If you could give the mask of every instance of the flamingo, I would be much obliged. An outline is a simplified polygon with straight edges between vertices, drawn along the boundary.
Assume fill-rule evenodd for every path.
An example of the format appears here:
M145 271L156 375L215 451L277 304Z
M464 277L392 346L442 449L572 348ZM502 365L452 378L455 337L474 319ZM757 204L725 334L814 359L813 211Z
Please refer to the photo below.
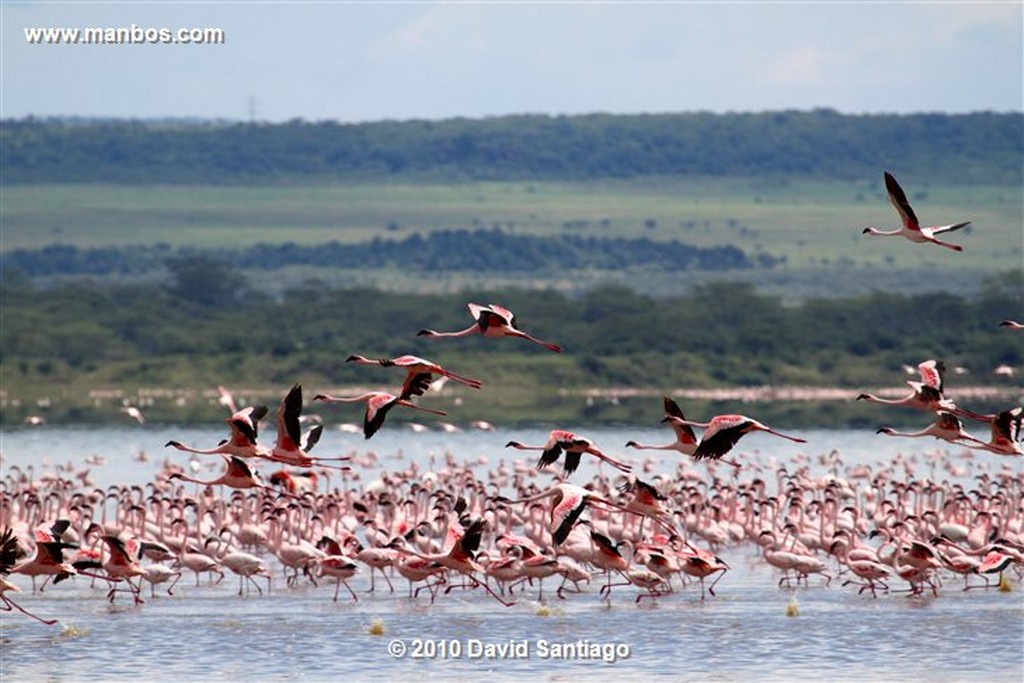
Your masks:
M140 577L145 575L145 571L138 561L141 549L137 541L132 539L127 542L116 536L108 535L102 538L106 542L109 552L109 558L102 563L102 567L107 574L109 582L114 583L123 579L128 584L128 591L132 594L136 606L144 601L140 598L141 587L141 579L138 586L131 582L132 577ZM112 587L108 594L109 601L113 603L117 587Z
M663 402L665 417L662 421L670 424L676 436L676 440L669 444L659 446L642 444L632 440L626 443L626 447L630 447L641 450L647 449L652 450L676 450L685 455L693 455L697 447L699 441L690 425L677 422L667 418L674 417L685 421L685 415L676 402L668 396L663 396Z
M136 421L140 426L145 424L145 418L140 409L134 406L127 406L120 409L123 412Z
M950 400L944 396L944 381L943 374L945 370L944 362L931 359L919 363L918 368L922 382L908 381L907 383L914 391L910 394L898 399L886 399L867 393L860 393L855 400L865 400L871 402L892 405L898 405L928 412L935 412L944 411L960 417L966 417L986 421L985 417L964 409L959 408Z
M631 466L608 457L588 439L565 430L554 430L550 432L548 441L542 446L528 446L516 441L510 441L506 444L506 448L510 447L520 450L538 450L543 451L536 465L540 470L556 462L564 449L565 459L563 465L563 471L566 476L570 475L578 469L583 453L592 455L624 472L631 472Z
M441 416L448 415L444 411L429 409L412 403L405 394L398 396L385 392L368 392L354 397L338 397L327 394L317 394L312 400L330 403L339 402L366 402L366 411L364 417L363 433L366 439L371 438L382 426L389 411L396 406L402 406Z
M553 544L557 546L564 543L587 505L626 512L639 513L624 506L619 505L587 489L566 483L559 483L548 490L537 495L508 502L512 504L537 502L546 498L552 498L550 513L549 528ZM651 518L664 527L665 523L657 517ZM668 528L669 533L675 533L672 529Z
M412 555L428 561L436 562L447 569L461 574L466 577L472 582L468 587L482 587L501 604L507 607L515 604L505 600L496 593L485 583L480 581L475 577L475 573L484 573L485 569L474 559L478 551L482 535L487 523L482 517L469 523L446 552L430 554L424 554L414 551L403 545L395 547L401 553ZM451 585L446 589L446 593L458 586Z
M0 603L3 603L0 607L3 611L10 611L16 609L28 616L47 625L57 624L58 619L48 620L44 619L30 612L18 604L7 595L8 592L19 592L20 590L15 584L9 581L7 577L15 564L19 553L18 540L12 528L7 527L0 536Z
M938 240L937 235L958 230L970 224L970 221L940 226L922 227L908 201L904 192L896 180L889 172L885 172L884 177L889 199L893 206L901 217L902 227L894 230L883 231L873 227L864 228L862 234L885 236L901 236L915 243L932 243L959 252L963 250L962 246Z
M424 386L424 382L429 385L431 376L435 375L458 382L472 388L478 389L482 388L482 383L478 380L459 375L447 370L435 362L411 355L405 355L390 359L382 359L374 360L361 355L354 354L347 357L346 362L352 362L363 365L378 365L384 367L397 367L405 369L407 373L400 395L419 395L423 392L413 393L417 388Z
M34 593L36 576L47 576L47 582L50 577L56 577L53 582L57 583L68 577L77 573L75 567L65 560L63 550L67 548L77 548L77 545L64 543L58 540L36 541L36 552L33 558L12 568L11 573L23 574L32 578Z
M164 447L173 447L182 451L200 454L219 454L244 458L260 457L268 458L272 455L269 449L257 444L258 430L258 425L268 412L268 408L264 406L251 406L235 412L225 422L229 425L231 434L229 439L222 442L215 448L202 450L188 447L177 441L173 440L167 442Z
M789 440L798 443L806 443L805 439L788 435L777 431L752 418L742 415L729 414L716 416L710 422L704 423L689 421L674 417L666 418L671 421L680 424L701 427L705 428L704 434L693 454L694 459L702 459L721 460L725 454L729 452L743 435L755 431L763 431ZM735 462L722 460L734 466L740 466Z
M470 303L468 307L474 320L473 324L464 330L453 332L439 332L429 329L420 330L417 336L440 337L464 337L479 334L485 337L517 337L522 338L544 347L551 351L559 353L563 350L561 346L534 337L516 328L516 317L510 310L494 304L486 306Z
M972 436L965 431L960 420L951 413L939 410L937 414L937 419L925 429L911 433L899 432L892 428L887 426L880 427L875 433L882 433L892 436L915 438L929 436L952 443L960 441L968 441L984 446L984 442Z
M1007 319L1000 322L998 326L1006 327L1010 329L1017 330L1024 330L1024 324L1012 319Z
M309 468L313 466L332 467L321 463L325 460L348 460L347 456L336 458L313 458L307 454L318 442L323 430L323 425L315 425L305 436L301 434L300 417L302 406L302 389L300 384L295 384L279 405L277 413L277 437L276 444L268 456L271 460L291 466ZM344 466L334 468L345 470Z
M1001 412L989 418L991 433L991 440L987 443L983 443L979 446L969 446L973 448L978 448L1002 455L1024 455L1024 450L1019 443L1024 415L1024 407L1016 407Z
M244 489L255 488L271 490L262 480L258 472L250 467L245 461L235 455L225 457L227 468L221 476L213 480L207 481L200 480L178 472L171 473L167 478L171 480L178 479L185 481L207 486L221 485L236 489Z

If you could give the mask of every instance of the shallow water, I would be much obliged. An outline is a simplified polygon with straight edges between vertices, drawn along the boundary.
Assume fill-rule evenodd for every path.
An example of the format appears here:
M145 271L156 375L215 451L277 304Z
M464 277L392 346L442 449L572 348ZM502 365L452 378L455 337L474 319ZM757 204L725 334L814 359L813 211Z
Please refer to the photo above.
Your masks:
M395 594L380 589L371 595L366 570L350 582L360 599L353 603L343 587L337 603L332 602L333 582L287 588L277 567L271 594L239 597L237 579L229 574L220 585L196 584L192 574L185 575L170 597L161 589L137 608L120 596L113 607L106 601L106 586L94 588L81 576L32 596L28 578L12 577L24 592L14 596L22 606L61 623L50 628L15 613L0 613L0 677L5 681L145 680L310 680L480 679L605 680L610 678L732 681L905 680L952 681L1024 681L1024 592L1018 582L1009 593L992 590L962 591L959 579L947 578L937 597L911 598L904 594L857 595L856 588L813 576L807 589L779 589L778 575L745 546L720 553L732 568L716 587L717 595L702 602L698 583L637 606L635 587L615 587L608 602L598 594L599 578L582 594L548 599L556 583L545 586L545 605L537 602L535 587L506 609L480 590L452 592L431 605L428 598L409 601L404 580L395 577ZM216 428L11 430L1 434L5 469L32 464L35 477L50 465L103 454L108 461L89 470L96 486L149 482L164 456L183 464L188 456L162 447L170 437L208 448L223 436ZM547 430L413 434L398 428L380 432L369 445L379 453L378 468L397 470L412 460L426 465L450 452L460 459L512 462L518 454L502 448L510 438L542 442ZM897 453L917 454L926 473L925 454L938 451L936 442L907 442L859 432L808 432L806 447L760 435L746 437L744 457L793 467L795 455L808 454L815 473L829 470L817 460L837 448L846 465L887 460ZM656 443L670 441L667 430L607 430L583 431L616 458L632 454L619 446L630 438ZM589 646L629 653L613 662L544 657L543 644L577 643L581 639ZM365 454L368 446L360 437L331 430L315 451L318 455ZM527 657L484 658L472 648L511 644ZM975 473L1007 466L998 456L976 456L969 464ZM654 452L656 471L668 476L680 456ZM390 655L396 638L408 648L404 657ZM359 470L364 483L379 474L374 467ZM418 638L425 653L434 657L412 657ZM133 460L141 449L153 456L148 463ZM795 594L799 616L786 616Z

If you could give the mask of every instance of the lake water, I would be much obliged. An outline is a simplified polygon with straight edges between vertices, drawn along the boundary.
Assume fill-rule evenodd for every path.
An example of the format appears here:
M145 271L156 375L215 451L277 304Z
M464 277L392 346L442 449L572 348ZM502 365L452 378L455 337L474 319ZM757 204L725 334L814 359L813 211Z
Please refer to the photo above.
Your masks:
M345 592L333 603L334 584L286 588L276 565L274 586L269 595L238 597L237 579L229 573L222 584L197 586L189 573L168 597L162 590L137 608L122 598L113 606L106 601L106 589L80 577L33 595L27 577L11 577L24 590L14 599L45 618L60 618L60 625L45 626L16 612L0 612L0 678L4 681L155 680L450 680L517 679L562 680L655 679L698 681L1024 681L1024 590L1014 580L1011 592L960 589L960 578L946 577L937 597L909 597L905 594L857 595L856 588L812 577L808 588L779 589L777 573L762 561L753 545L743 545L719 553L732 567L704 603L696 584L637 606L635 587L617 587L608 602L598 594L598 578L585 593L538 603L534 593L505 609L481 591L456 591L430 604L428 599L408 600L404 580L396 579L396 593L368 593L368 571L350 581L360 600L353 603ZM184 464L189 456L162 446L169 438L208 448L225 435L220 428L148 426L144 428L44 428L9 430L0 434L4 473L31 465L33 476L70 461L81 468L88 457L103 456L107 464L90 466L91 485L146 484L165 458ZM838 450L844 466L887 462L899 453L919 461L918 474L940 480L958 477L958 471L929 469L933 454L965 468L964 484L979 473L1020 466L1022 461L981 453L962 461L962 450L932 441L892 439L869 432L805 430L806 446L763 435L747 435L733 455L794 471L803 462L816 477L831 471L827 455ZM361 436L328 429L314 453L322 456L377 453L376 464L357 465L362 483L412 462L441 465L448 452L485 470L526 455L503 448L509 439L542 444L548 429L416 433L390 424L368 443ZM615 458L654 459L645 477L671 476L682 456L668 452L633 452L622 447L629 438L653 444L670 441L669 429L579 429ZM558 645L579 643L592 659L558 657ZM481 656L486 645L490 654L502 647L510 653L502 658ZM586 463L573 481L580 484L594 467ZM786 615L795 595L798 616ZM147 463L136 460L140 450L151 456Z

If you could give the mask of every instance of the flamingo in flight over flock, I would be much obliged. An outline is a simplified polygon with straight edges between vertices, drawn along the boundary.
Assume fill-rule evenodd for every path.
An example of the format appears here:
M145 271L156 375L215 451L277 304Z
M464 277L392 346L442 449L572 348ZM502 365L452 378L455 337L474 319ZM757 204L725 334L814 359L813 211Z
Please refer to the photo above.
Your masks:
M542 446L528 446L516 441L509 441L505 446L523 450L538 450L543 451L536 465L540 470L556 462L564 449L565 459L563 465L563 473L567 476L573 473L578 467L584 453L592 455L624 472L631 472L631 466L610 458L597 448L591 440L577 435L572 432L564 430L553 430L550 434L547 442Z
M704 433L692 456L697 459L723 460L725 454L729 452L743 435L755 431L763 431L799 443L806 443L805 439L788 435L777 431L752 418L742 415L730 414L716 416L710 422L704 423L685 420L674 416L669 416L664 419L679 424L706 428ZM734 461L722 461L737 467L740 465Z
M682 420L686 419L684 413L675 401L668 396L663 396L663 402L665 417L664 422L668 422L676 435L676 441L666 445L646 445L633 440L626 443L626 447L630 447L640 450L676 450L683 454L692 456L696 450L699 440L695 433L690 425L669 419L674 417Z
M422 391L416 393L419 387L429 386L432 376L435 375L461 383L475 389L479 389L483 386L481 381L453 373L432 361L411 355L405 355L391 359L371 359L361 355L352 354L345 361L365 365L378 365L384 367L398 367L406 370L407 375L402 387L401 394L422 395Z
M226 421L230 428L231 436L213 449L194 449L174 440L168 441L165 446L188 452L200 454L218 454L243 458L263 457L270 458L270 450L257 444L258 432L258 424L268 412L267 406L256 405L235 412Z
M516 328L516 317L510 310L494 304L486 306L470 303L468 307L475 321L472 325L463 330L454 332L439 332L429 329L420 330L417 336L440 337L464 337L479 334L485 337L519 337L540 345L552 351L560 353L563 349L559 345L536 338Z
M887 190L890 201L902 219L902 227L894 230L880 230L874 227L866 227L861 234L884 236L901 236L913 242L920 243L932 243L959 252L963 250L961 246L939 240L936 235L954 231L969 225L970 221L940 226L922 227L909 203L903 190L894 178L889 172L885 172L884 177Z
M875 433L882 433L892 436L916 438L929 436L952 443L963 441L970 442L982 446L986 445L982 441L972 436L965 431L959 418L951 413L944 411L938 411L936 421L921 431L911 433L899 432L891 427L885 426L879 428Z
M896 399L886 399L867 393L860 393L855 400L864 400L877 403L902 406L929 412L947 412L959 417L966 417L982 421L989 421L986 417L958 407L949 399L944 396L944 382L943 375L945 367L943 362L930 359L919 364L918 368L921 378L921 382L910 381L906 382L913 390L912 394Z
M366 402L363 430L365 439L369 439L381 428L389 411L396 406L402 406L441 416L446 416L447 412L426 408L408 401L409 393L404 393L398 396L385 392L374 391L351 397L338 397L328 394L317 394L312 400L331 403L342 402Z

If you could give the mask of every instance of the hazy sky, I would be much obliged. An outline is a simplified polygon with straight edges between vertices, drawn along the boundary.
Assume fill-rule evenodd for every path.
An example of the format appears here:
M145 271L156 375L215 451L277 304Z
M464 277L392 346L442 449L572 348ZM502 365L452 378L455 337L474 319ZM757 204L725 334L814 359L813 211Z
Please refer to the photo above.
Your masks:
M478 117L519 113L573 114L594 112L637 113L697 111L752 111L830 107L846 113L1022 111L1022 2L914 2L494 3L227 3L79 3L13 2L2 1L2 116L212 117L277 121L289 119L356 121L421 118ZM131 27L144 28L216 27L226 35L222 45L32 45L25 38L26 27Z

